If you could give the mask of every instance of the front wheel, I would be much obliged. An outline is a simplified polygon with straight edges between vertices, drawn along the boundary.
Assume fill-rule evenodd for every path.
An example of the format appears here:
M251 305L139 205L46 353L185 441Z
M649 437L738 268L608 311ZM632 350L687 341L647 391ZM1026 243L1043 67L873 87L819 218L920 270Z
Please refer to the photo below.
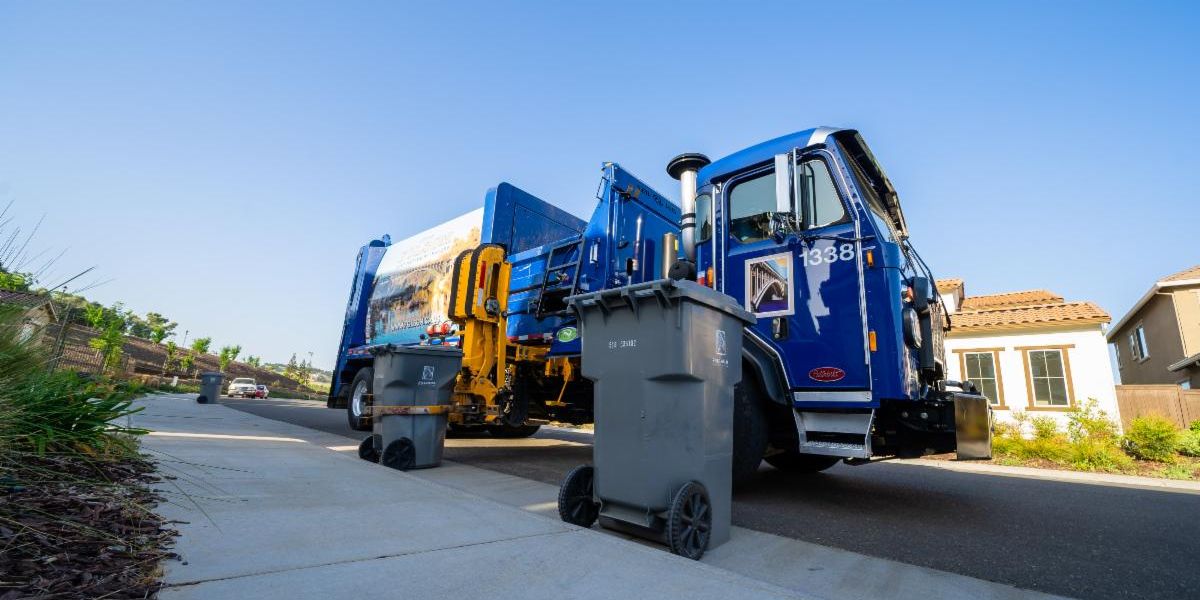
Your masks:
M359 431L368 431L372 429L372 391L373 369L369 367L359 370L352 381L350 397L347 402L347 415L349 428Z
M841 461L840 457L829 456L801 453L794 450L788 450L765 457L766 462L780 471L795 473L817 473L830 468Z
M748 483L756 473L762 461L768 442L768 432L766 416L761 404L757 385L752 381L745 379L734 387L733 441L732 458L732 482L735 487Z

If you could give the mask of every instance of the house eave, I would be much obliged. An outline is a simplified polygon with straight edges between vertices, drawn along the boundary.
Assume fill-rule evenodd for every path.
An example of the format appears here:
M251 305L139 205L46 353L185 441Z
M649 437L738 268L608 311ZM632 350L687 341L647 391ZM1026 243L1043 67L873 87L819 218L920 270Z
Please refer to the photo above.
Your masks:
M1200 285L1200 279L1186 279L1188 280L1168 281L1159 281L1154 284L1117 323L1112 326L1106 336L1106 340L1111 343L1117 335L1117 332L1130 322L1135 314L1156 294L1162 290L1168 288L1181 287L1193 285Z
M1068 321L993 325L964 327L960 326L953 326L946 336L951 339L958 337L967 337L979 333L1007 333L1027 331L1040 333L1045 330L1080 329L1089 328L1094 325L1102 325L1110 320L1105 318L1095 318L1091 319L1081 319Z
M1168 371L1173 372L1177 372L1194 365L1200 366L1200 353L1197 353L1172 364L1167 367Z

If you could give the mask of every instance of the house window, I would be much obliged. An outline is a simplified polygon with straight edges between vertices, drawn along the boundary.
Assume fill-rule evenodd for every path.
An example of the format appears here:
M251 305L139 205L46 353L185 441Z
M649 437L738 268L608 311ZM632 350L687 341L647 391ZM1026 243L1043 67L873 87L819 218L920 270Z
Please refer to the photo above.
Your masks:
M977 386L992 406L1003 406L1003 400L999 384L998 368L995 351L982 351L980 352L964 352L962 358L963 374L964 378Z
M1029 388L1030 405L1035 408L1068 408L1071 404L1071 390L1069 368L1065 354L1065 348L1044 348L1040 349L1026 349L1025 358Z
M1138 356L1139 360L1144 360L1149 357L1148 346L1145 333L1144 328L1140 323L1136 328L1134 334L1136 339Z

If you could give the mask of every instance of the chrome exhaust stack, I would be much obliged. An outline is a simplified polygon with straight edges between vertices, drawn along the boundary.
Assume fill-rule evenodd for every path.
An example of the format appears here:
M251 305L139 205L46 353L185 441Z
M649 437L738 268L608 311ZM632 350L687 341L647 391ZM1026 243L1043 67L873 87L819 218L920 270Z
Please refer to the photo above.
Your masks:
M667 172L672 178L680 181L680 197L682 213L681 222L681 238L686 260L695 265L696 258L695 241L696 213L697 172L712 161L705 155L697 153L685 153L674 158L667 164Z

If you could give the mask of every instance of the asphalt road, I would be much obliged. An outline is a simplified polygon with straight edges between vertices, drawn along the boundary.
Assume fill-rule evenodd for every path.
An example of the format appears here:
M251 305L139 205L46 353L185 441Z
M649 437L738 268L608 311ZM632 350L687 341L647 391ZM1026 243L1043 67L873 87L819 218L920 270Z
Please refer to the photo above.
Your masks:
M781 473L764 464L757 481L734 495L734 525L856 552L1054 594L1090 599L1200 598L1200 495L974 474L885 462L857 467L839 465L820 475L796 476ZM557 445L534 446L516 441L489 439L477 446L446 447L446 459L556 485L569 469L591 460L591 446ZM344 411L296 401L222 399L222 403L246 412L360 440L365 434L348 429ZM587 442L588 435L543 430L535 437Z

